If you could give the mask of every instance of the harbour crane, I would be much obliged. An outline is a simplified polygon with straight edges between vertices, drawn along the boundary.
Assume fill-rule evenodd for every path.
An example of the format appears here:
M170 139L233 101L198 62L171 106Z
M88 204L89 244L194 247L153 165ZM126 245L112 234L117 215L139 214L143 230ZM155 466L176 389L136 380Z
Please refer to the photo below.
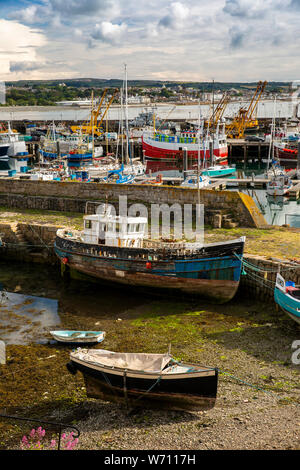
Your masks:
M115 96L118 92L117 88L112 95L98 123L98 119L103 102L108 89L106 88L103 93L99 104L97 108L98 109L94 109L93 104L93 93L92 96L92 108L90 121L81 126L70 126L73 133L79 132L83 132L81 133L86 134L92 135L93 134L99 136L103 134L103 129L100 127L108 110Z
M205 121L205 125L210 128L215 128L220 119L222 118L227 105L229 103L230 99L228 92L224 92L224 93L216 108L212 113L208 120Z
M228 138L235 138L240 139L244 137L244 133L247 128L259 128L258 120L254 117L257 106L263 92L267 84L267 81L259 81L256 88L255 92L249 104L248 108L241 107L238 112L238 113L233 120L226 128Z

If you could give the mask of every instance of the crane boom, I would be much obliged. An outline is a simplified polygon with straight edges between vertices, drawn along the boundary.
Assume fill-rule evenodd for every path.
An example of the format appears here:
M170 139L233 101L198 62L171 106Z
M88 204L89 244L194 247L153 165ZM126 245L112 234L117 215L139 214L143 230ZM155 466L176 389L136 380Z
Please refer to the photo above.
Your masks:
M89 134L90 135L94 133L95 135L99 136L104 133L100 127L109 108L118 90L115 90L101 117L101 118L98 124L98 117L106 94L108 89L106 88L104 91L99 104L96 110L92 109L90 121L81 126L71 126L72 132L76 132L80 131L85 134Z
M227 104L229 103L230 99L228 92L224 92L224 93L215 110L211 115L207 121L206 120L205 124L210 127L215 127L218 122L222 117L226 108Z
M90 122L90 126L96 125L97 123L97 119L100 112L100 111L103 101L108 89L106 88L103 93L99 104L97 110L92 110Z
M256 88L255 92L249 104L248 108L240 108L237 115L233 120L227 127L227 137L232 138L243 138L245 129L248 128L252 128L258 126L258 122L256 118L254 118L254 112L256 111L258 103L265 88L267 84L267 81L259 81Z

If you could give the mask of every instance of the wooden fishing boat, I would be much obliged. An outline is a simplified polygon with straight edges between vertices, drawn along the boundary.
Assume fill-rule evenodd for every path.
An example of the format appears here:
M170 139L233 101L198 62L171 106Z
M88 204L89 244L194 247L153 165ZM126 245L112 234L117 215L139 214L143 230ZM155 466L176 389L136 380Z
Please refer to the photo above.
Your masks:
M276 283L274 293L274 298L276 303L280 306L282 310L290 316L295 321L300 324L300 286L295 286L295 283L291 281L287 281L277 272Z
M178 362L172 358L170 354L122 353L96 349L83 349L79 348L70 354L70 361L67 365L68 371L74 375L78 371L83 373L88 397L124 403L128 406L136 407L140 406L154 408L158 408L200 410L212 408L215 404L217 394L218 372L216 368L199 365Z
M54 331L50 331L50 333L54 339L60 342L76 344L79 343L99 343L103 341L105 337L105 332L101 331L88 331L66 330L58 330Z
M112 216L106 212L84 216L84 231L80 232L58 229L54 246L55 252L67 269L71 268L79 272L99 279L106 282L157 290L161 292L187 294L200 296L217 303L223 303L232 299L238 289L240 278L245 237L229 241L209 244L178 242L164 242L160 240L145 240L147 217L134 217Z

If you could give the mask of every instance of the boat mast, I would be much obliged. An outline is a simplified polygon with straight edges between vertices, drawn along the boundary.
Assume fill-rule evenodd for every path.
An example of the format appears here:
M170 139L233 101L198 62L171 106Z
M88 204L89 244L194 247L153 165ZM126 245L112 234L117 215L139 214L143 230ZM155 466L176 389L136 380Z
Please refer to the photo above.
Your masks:
M201 139L200 132L200 116L201 112L200 101L199 103L199 107L198 126L198 153L197 172L197 180L198 198L198 203L200 206L200 137Z
M94 123L93 121L92 128L92 160L94 160ZM91 114L93 117L94 113L94 94L92 89L91 106Z
M123 101L124 83L121 89L120 88L121 106L121 111L120 115L121 125L121 162L123 166L124 160L124 133L123 110Z
M274 102L273 115L272 119L271 128L270 142L268 156L267 167L267 171L269 170L271 157L271 151L273 156L274 149L273 140L274 128L274 124L276 108L276 96L275 94Z
M214 143L215 125L215 114L214 97L214 79L212 82L212 99L213 113L212 118L213 116L212 122L213 126L212 135L212 140L211 153L210 158L211 156L211 164L214 165Z
M125 70L125 116L126 136L126 144L127 142L126 149L126 162L128 163L130 156L130 148L129 139L128 120L128 100L127 73L127 66L128 65L124 64Z

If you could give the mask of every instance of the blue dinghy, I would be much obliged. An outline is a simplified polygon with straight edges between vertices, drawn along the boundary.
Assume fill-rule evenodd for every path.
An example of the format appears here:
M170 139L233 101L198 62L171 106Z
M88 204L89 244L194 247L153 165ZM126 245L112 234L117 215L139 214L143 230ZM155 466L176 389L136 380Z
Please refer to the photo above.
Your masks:
M55 331L50 331L50 333L54 339L60 342L69 343L99 343L103 341L106 333L103 331L88 331L66 330L59 330Z
M295 321L300 324L300 286L295 286L295 283L291 281L286 281L278 272L276 279L276 283L274 293L274 298L276 303L280 306L282 310L290 316Z

